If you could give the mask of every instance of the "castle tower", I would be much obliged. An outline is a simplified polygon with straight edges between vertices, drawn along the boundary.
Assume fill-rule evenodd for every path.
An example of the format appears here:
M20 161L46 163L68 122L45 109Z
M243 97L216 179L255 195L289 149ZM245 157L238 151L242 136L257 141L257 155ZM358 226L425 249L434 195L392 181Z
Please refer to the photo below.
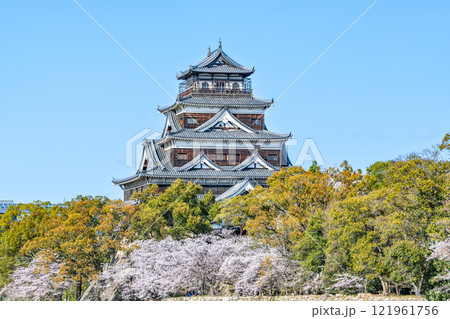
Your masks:
M161 138L156 140L145 140L141 162L135 175L122 179L114 179L113 183L120 186L124 191L124 200L129 200L133 193L140 192L152 184L157 184L163 189L179 178L202 185L205 192L212 190L218 201L248 192L257 184L265 186L267 178L282 167L290 165L285 144L291 135L271 132L266 129L264 112L275 102L253 97L252 85L250 76L255 72L254 68L247 68L234 61L223 51L221 41L217 49L209 53L200 63L177 75L180 81L178 98L173 105L158 108L159 112L166 116L166 122Z

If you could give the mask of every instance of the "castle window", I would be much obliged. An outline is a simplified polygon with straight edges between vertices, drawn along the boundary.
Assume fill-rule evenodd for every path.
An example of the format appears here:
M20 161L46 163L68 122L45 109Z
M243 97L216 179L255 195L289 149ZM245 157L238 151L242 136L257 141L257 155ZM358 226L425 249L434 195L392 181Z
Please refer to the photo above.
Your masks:
M233 90L239 90L239 84L237 83L233 83L233 87L232 85Z
M261 125L261 120L260 119L256 119L253 123L254 125L259 126Z
M177 153L177 159L180 160L188 160L188 154L186 153Z
M203 82L202 85L202 89L208 89L208 83L207 82Z
M269 154L268 157L268 161L271 162L277 162L278 160L278 155L276 154Z

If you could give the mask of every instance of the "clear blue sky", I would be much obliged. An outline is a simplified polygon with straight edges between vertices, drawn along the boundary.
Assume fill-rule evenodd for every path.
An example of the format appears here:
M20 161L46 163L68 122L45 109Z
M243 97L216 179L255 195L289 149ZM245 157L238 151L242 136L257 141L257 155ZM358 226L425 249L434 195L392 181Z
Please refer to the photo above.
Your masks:
M125 141L143 128L162 131L164 117L156 111L158 105L169 105L172 101L70 0L29 1L1 1L0 6L0 147L0 198L23 202L47 200L57 203L80 194L121 198L122 191L111 183L110 179L132 175L134 170L125 166ZM303 79L266 113L269 130L282 133L291 131L296 139L314 138L327 164L334 166L347 159L354 167L364 169L374 161L391 159L403 154L422 150L440 142L445 133L450 131L450 40L450 1L380 0ZM178 86L175 73L201 61L210 45L214 50L220 36L225 51L243 65L257 67L252 81L256 97L276 98L373 2L364 0L289 1L120 1L78 0L173 96L177 94ZM291 157L295 157L297 149L291 147Z

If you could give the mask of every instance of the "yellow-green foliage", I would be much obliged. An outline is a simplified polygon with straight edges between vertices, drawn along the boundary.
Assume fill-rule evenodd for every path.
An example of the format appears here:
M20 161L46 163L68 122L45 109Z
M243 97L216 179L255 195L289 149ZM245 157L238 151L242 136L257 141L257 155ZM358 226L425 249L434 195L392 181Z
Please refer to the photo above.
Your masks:
M283 169L268 179L268 189L257 188L246 196L239 196L223 203L216 220L229 224L242 225L249 235L266 243L283 247L295 254L305 267L316 272L323 272L328 279L339 273L349 273L372 280L378 280L385 293L392 287L398 289L409 287L418 294L425 289L430 289L432 276L436 275L435 261L427 260L430 254L429 247L434 241L448 238L450 227L450 201L449 182L450 162L436 159L411 156L406 159L376 163L369 167L366 175L354 170L345 162L337 169L320 170L315 164L307 171L299 167Z

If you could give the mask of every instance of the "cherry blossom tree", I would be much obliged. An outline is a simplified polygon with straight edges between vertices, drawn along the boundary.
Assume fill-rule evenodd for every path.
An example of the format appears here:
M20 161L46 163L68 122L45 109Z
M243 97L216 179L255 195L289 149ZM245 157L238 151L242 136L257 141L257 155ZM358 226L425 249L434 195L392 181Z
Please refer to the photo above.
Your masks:
M432 251L430 258L432 258L450 262L450 238L447 239L447 240L433 244L430 248Z
M73 286L73 282L64 276L60 272L62 265L55 256L48 255L44 252L39 254L26 266L17 268L11 275L12 281L0 291L0 295L4 296L8 300L62 300L63 292Z
M322 292L324 287L324 284L323 277L322 273L306 272L303 277L303 283L301 291L305 294L318 294Z
M430 246L432 253L428 259L435 259L440 260L444 262L450 262L450 237L444 241L438 242ZM442 281L447 283L439 287L434 290L438 291L445 292L450 292L450 283L448 283L450 279L450 269L447 267L442 274L433 278L437 281Z
M138 247L130 252L128 256L107 267L100 276L97 285L104 288L115 286L122 300L140 300L185 295L192 291L201 294L217 295L229 292L240 295L277 294L300 293L304 284L304 273L299 263L284 256L280 250L266 245L261 245L248 238L238 237L223 238L219 236L202 235L194 238L177 241L169 238L160 241L150 240L136 242L132 244Z
M354 276L347 273L339 274L335 276L333 285L327 288L327 290L332 291L336 291L357 292L365 292L367 285L367 281L364 277L358 276Z

